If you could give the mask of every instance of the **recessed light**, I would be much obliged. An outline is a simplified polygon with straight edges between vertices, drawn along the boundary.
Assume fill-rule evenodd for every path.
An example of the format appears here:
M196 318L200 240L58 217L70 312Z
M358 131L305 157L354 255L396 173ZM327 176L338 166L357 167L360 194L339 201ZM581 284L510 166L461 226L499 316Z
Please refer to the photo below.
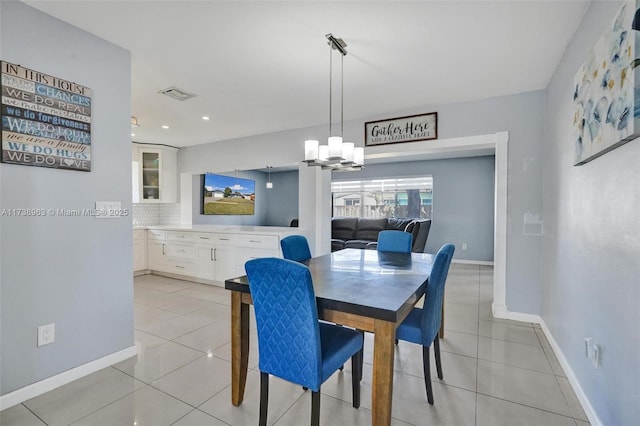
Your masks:
M131 137L134 137L136 134L135 133L131 133Z
M164 129L168 129L171 128L167 125L162 125L161 127Z
M210 120L210 117L208 116L202 116L202 120L206 121Z

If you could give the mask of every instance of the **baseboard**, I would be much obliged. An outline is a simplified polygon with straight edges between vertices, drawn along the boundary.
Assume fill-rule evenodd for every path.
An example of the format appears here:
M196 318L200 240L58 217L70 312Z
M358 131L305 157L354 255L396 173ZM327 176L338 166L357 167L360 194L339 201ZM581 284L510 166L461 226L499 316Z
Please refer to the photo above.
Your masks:
M142 270L134 271L133 274L134 277L136 277L149 274L152 272L148 269L144 269Z
M593 407L590 403L571 367L559 346L555 340L550 330L543 320L540 324L542 329L567 377L589 421L592 426L603 426L602 422L596 413Z
M221 287L224 287L224 282L205 279L198 278L193 276L188 276L177 274L161 271L151 270L149 274L161 276L169 278L176 279L193 282L201 284L204 284Z
M500 305L493 303L492 308L494 317L498 318L539 324L560 364L584 411L592 426L603 426L603 424L595 412L567 360L559 346L555 340L550 330L541 316L537 315L514 312L508 311L505 305Z
M505 305L493 303L492 306L492 310L494 317L501 319L505 319L524 322L539 324L543 322L542 318L538 315L530 314L508 311Z
M71 369L56 375L24 387L4 395L0 396L0 411L14 406L78 379L132 357L138 353L135 345L125 349Z
M495 262L491 261L472 260L456 259L452 259L452 263L467 264L479 265L486 266L493 266Z

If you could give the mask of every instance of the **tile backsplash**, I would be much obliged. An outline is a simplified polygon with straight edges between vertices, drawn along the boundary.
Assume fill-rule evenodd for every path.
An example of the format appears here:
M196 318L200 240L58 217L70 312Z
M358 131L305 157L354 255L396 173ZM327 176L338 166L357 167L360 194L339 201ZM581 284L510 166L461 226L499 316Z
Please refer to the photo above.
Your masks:
M176 225L180 224L180 203L133 203L133 226L171 225Z

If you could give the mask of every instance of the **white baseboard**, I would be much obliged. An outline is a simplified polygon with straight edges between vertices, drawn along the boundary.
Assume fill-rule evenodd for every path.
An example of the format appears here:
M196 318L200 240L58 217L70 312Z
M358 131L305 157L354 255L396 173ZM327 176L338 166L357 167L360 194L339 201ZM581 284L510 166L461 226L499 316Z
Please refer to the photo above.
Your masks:
M559 346L553 337L548 327L543 320L540 324L543 331L549 342L575 393L589 421L592 426L603 426L602 422L596 413L593 407L590 403L571 367Z
M492 306L493 314L496 318L505 319L539 324L551 346L553 351L578 399L589 421L592 426L604 426L589 401L574 373L571 367L544 320L538 315L528 314L508 311L505 305L494 304Z
M508 311L505 305L493 303L492 305L492 309L494 317L501 319L505 319L524 322L540 324L543 322L542 318L538 315L530 314Z
M122 361L134 356L138 353L135 345L125 349L71 369L56 375L24 387L4 395L0 396L0 411L1 411L16 405L78 379Z
M492 261L472 260L456 259L452 259L452 263L467 264L479 265L488 266L494 266L494 262Z

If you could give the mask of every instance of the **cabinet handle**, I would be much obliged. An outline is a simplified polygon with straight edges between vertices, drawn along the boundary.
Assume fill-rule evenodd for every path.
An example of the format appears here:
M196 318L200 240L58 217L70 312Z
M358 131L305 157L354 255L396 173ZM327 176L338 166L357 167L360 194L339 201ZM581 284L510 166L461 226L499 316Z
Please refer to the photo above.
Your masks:
M185 236L183 235L178 235L175 237L180 238L185 238Z
M208 240L211 238L207 237L200 236L199 238L203 240Z
M263 241L259 240L249 240L250 242L255 243L260 243Z
M213 251L214 255L214 261L217 261L217 248L212 249L215 251Z
M162 255L163 255L167 254L165 252L165 244L162 244Z
M219 238L220 241L229 241L229 238Z
M211 261L214 261L214 250L212 247L210 250L210 257Z
M179 265L175 265L175 267L180 269L184 269L186 267Z

